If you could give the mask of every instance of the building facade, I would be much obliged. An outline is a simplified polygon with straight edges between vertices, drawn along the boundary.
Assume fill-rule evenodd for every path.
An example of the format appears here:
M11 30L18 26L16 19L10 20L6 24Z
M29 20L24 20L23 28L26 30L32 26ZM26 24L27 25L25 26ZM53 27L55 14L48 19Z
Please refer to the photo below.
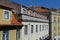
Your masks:
M15 3L11 3L7 0L0 0L0 40L20 40L20 30L22 27L21 19L19 22L16 17L18 16L16 16L18 13L17 14L18 10L17 12L13 11L15 9L16 11L16 7L17 5L16 3L13 7L12 5ZM15 7L14 8L14 6L15 6ZM18 36L18 34L19 34L19 35Z
M60 13L57 11L52 11L50 17L50 30L51 28L50 33L51 38L49 39L54 40L60 40L60 24L59 26L60 22Z
M42 14L47 16L49 21L49 40L60 40L60 24L59 26L60 22L60 11L59 10L55 10L54 8L54 10L50 10L45 8L42 9L41 7L35 7L37 6L33 7L30 7L36 10L38 12L42 12Z
M48 21L46 16L44 16L39 13L38 13L34 10L26 7L22 5L21 10L22 18L22 22L23 26L21 30L21 37L22 35L21 40L48 40L46 38L50 37L49 36L49 23L48 22L50 21Z
M31 9L23 5L17 4L13 2L10 2L6 0L7 1L1 0L0 3L0 40L47 40L47 39L49 36L49 22L47 18L47 16L43 15L38 12L37 12L33 9Z

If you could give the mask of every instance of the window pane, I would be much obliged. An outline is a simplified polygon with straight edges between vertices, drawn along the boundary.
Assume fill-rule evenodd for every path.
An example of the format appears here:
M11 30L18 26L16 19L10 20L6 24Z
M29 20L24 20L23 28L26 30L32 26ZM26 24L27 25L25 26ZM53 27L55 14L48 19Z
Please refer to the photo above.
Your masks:
M16 40L20 40L20 29L17 29L16 32Z
M24 30L24 34L27 34L28 32L28 27L29 26L25 25Z
M40 26L40 32L41 30L41 24Z
M40 37L39 40L42 40Z
M9 32L10 31L7 30L3 31L3 35L2 39L5 40L9 40Z
M31 33L33 33L33 25L31 25Z
M9 19L9 12L8 11L4 11L4 19Z
M37 38L36 40L38 40Z
M26 12L25 8L24 10L23 8L23 14L27 13Z
M32 16L32 12L33 11L29 10L29 15Z
M56 23L56 17L54 17L54 23Z
M38 32L38 25L36 25L36 32Z
M34 12L34 13L35 18L37 13L35 12Z
M44 25L42 25L42 32L44 29Z
M30 15L32 16L32 11L30 11Z

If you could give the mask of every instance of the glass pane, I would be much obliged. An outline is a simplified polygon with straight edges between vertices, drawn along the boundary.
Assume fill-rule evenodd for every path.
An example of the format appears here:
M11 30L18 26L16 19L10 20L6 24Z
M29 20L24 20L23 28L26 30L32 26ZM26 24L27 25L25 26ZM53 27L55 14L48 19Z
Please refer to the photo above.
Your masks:
M24 34L27 34L28 32L28 27L29 26L25 25L24 30Z
M20 40L20 29L17 29L16 32L16 40Z
M36 32L38 32L38 25L36 25Z
M9 40L9 33L6 29L4 32L3 30L3 40Z
M24 10L23 8L23 14L27 13L26 12L25 8Z
M4 19L9 19L9 12L8 11L4 11Z
M31 33L33 33L33 25L31 25Z

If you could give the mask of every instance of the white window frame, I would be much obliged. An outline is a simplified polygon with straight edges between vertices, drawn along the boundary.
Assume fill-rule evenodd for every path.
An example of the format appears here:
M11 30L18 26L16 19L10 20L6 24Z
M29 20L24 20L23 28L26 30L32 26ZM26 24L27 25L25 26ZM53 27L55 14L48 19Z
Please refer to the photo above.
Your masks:
M30 9L28 12L28 15L32 16L32 11ZM31 12L31 13L30 14L30 12Z
M10 20L10 11L8 10L3 10L3 20ZM6 19L4 18L5 16L4 17L5 13L4 15L5 11L8 11L9 13L9 19Z
M35 18L37 13L35 12L34 12L34 13Z
M25 8L22 8L21 13L24 14L28 13L26 12L27 13L23 13L23 9L26 10Z

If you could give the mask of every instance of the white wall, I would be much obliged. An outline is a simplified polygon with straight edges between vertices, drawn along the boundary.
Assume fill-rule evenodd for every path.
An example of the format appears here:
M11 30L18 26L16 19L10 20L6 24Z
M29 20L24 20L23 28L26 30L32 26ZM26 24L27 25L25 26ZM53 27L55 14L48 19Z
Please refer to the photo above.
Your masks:
M21 32L21 38L22 38L22 40L35 40L38 39L39 40L39 38L42 38L42 36L45 38L45 35L46 35L46 37L49 36L49 24L48 23L40 23L41 22L37 23L37 22L22 22L23 23L23 25L28 25L28 34L26 35L24 34L24 26L22 28L21 30L22 32ZM42 28L41 28L41 31L39 30L40 28L39 27L40 25L48 25L47 27L44 26L44 28L46 28L47 29L42 31ZM31 25L34 25L34 30L33 30L33 33L31 33ZM38 32L36 32L36 25L38 25ZM42 26L41 27L42 27Z

